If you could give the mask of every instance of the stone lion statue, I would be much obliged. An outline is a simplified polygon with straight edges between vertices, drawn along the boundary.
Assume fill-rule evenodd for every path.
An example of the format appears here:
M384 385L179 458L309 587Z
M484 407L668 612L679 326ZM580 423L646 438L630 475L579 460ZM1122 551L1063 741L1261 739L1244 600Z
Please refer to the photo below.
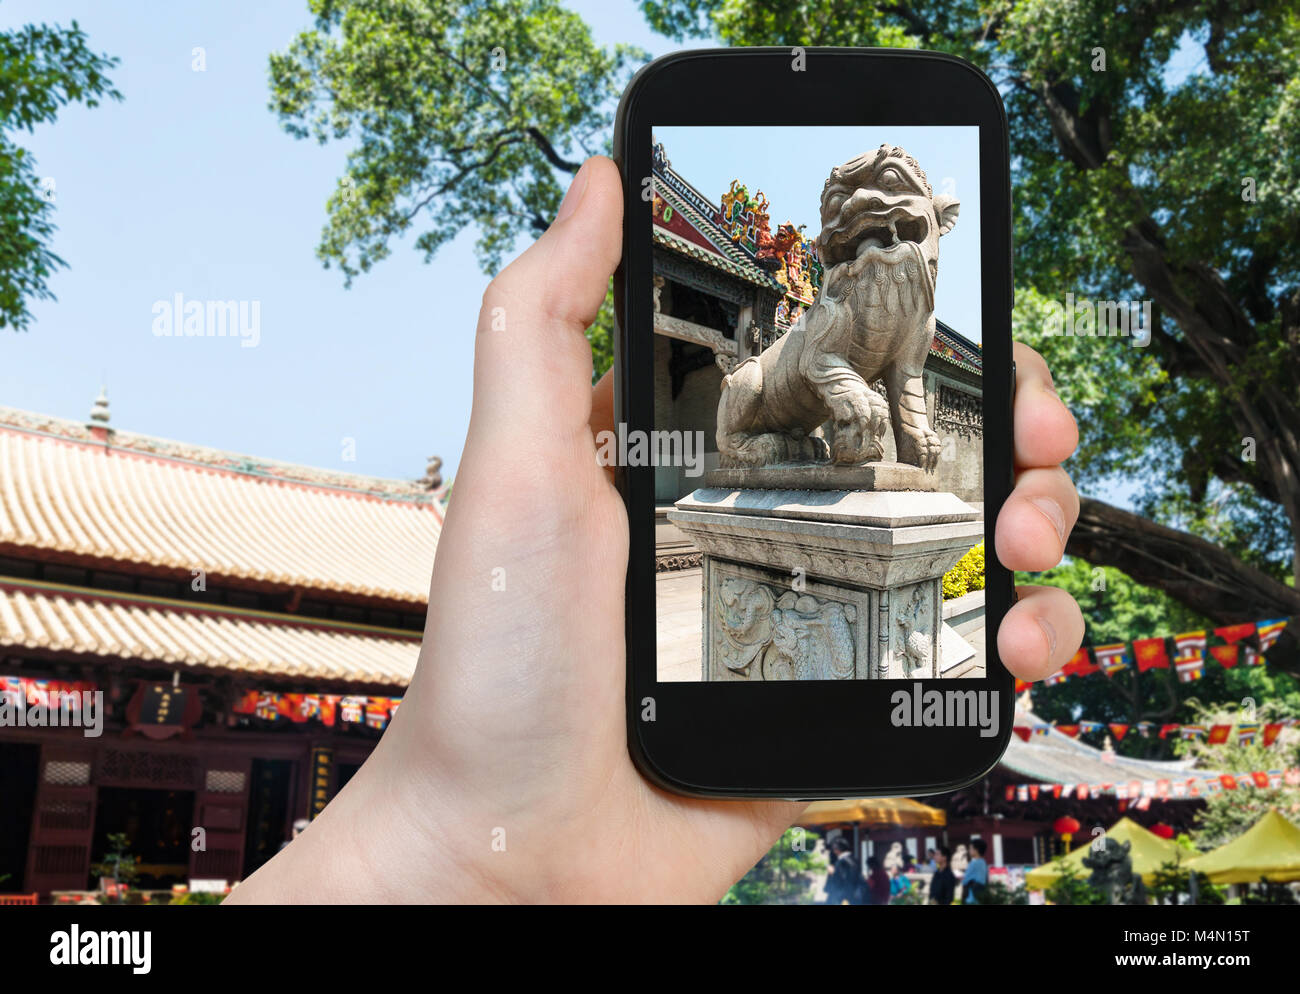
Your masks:
M1127 841L1120 842L1106 835L1095 842L1088 855L1082 858L1082 865L1093 871L1087 883L1106 894L1111 905L1133 905L1146 903L1146 892L1141 876L1133 872L1130 855L1131 844Z
M816 300L793 328L759 355L746 359L724 378L718 412L717 442L723 467L743 467L807 461L854 465L883 459L883 432L892 424L899 461L930 471L936 467L942 444L927 420L922 371L935 331L934 303L939 237L953 228L960 207L954 196L935 196L918 162L899 147L884 145L832 170L821 195L821 231L816 244L825 271ZM868 385L882 379L887 398ZM828 443L821 426L828 421L833 431Z

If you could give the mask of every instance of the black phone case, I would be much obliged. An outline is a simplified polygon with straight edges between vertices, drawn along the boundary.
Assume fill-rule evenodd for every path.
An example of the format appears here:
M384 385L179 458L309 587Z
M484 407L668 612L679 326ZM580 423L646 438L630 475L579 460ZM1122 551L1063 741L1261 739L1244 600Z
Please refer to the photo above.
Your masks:
M1014 371L1011 358L1012 252L1008 136L1004 108L992 81L964 60L936 53L894 50L761 48L687 51L655 60L633 77L618 108L613 155L624 177L624 256L615 277L615 421L629 429L654 427L654 398L649 376L653 355L651 214L645 193L651 173L651 128L671 126L978 126L983 379L984 536L986 569L986 677L946 682L971 690L997 693L998 735L982 739L963 727L898 727L890 722L891 696L911 680L789 681L756 684L659 682L656 673L655 560L653 468L620 465L615 476L628 508L630 543L626 596L628 748L641 773L663 789L694 797L810 799L931 794L955 790L982 778L998 763L1012 732L1013 682L996 655L996 628L1014 599L1013 575L996 561L992 525L1014 482L1011 424ZM945 680L929 680L914 690L934 689Z

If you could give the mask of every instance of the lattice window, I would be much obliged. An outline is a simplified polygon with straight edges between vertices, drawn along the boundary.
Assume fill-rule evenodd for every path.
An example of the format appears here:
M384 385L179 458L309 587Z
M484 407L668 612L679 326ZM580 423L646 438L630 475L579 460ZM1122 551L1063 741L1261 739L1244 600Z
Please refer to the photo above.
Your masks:
M61 786L87 786L90 782L91 766L89 762L73 761L52 761L46 762L44 778L46 783Z
M242 851L237 850L215 849L197 853L194 858L193 877L201 879L223 879L229 881L239 879L242 875Z
M193 756L170 753L139 752L106 748L101 754L96 783L104 785L173 789L194 789L200 781L198 760Z
M225 793L241 793L245 790L246 782L246 774L240 771L207 770L205 788L208 792Z
M91 802L87 800L56 799L43 802L39 811L39 824L42 829L57 830L76 830L89 828L91 824Z
M47 874L68 873L76 873L83 870L88 850L83 846L37 846L35 856L35 872Z

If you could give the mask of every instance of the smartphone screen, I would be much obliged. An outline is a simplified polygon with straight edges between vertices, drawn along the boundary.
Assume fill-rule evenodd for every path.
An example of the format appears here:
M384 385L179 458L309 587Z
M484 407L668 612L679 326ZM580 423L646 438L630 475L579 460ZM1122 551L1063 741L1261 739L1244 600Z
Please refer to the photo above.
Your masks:
M614 282L618 325L614 403L617 434L597 456L612 466L628 510L627 705L629 751L643 774L667 789L695 796L812 798L935 793L972 783L995 765L1010 736L1013 685L996 652L996 631L1013 598L1013 578L991 552L992 524L1013 483L1010 172L1006 120L996 86L971 65L941 54L887 50L770 48L687 51L655 60L630 83L617 114L614 151L625 181L623 259Z
M979 130L976 126L654 126L652 130L653 428L639 457L654 466L654 570L656 673L659 683L952 680L986 677L984 606L984 472Z

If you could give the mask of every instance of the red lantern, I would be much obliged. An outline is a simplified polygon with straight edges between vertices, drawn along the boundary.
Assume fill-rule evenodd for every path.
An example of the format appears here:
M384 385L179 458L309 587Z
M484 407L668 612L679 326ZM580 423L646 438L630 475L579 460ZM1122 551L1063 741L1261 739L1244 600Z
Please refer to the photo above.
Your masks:
M1081 826L1080 822L1074 818L1069 816L1065 816L1058 819L1054 822L1053 829L1056 834L1066 836L1071 836L1078 832Z
M1157 823L1151 827L1150 831L1160 838L1168 840L1174 838L1175 832L1172 826L1164 823Z

